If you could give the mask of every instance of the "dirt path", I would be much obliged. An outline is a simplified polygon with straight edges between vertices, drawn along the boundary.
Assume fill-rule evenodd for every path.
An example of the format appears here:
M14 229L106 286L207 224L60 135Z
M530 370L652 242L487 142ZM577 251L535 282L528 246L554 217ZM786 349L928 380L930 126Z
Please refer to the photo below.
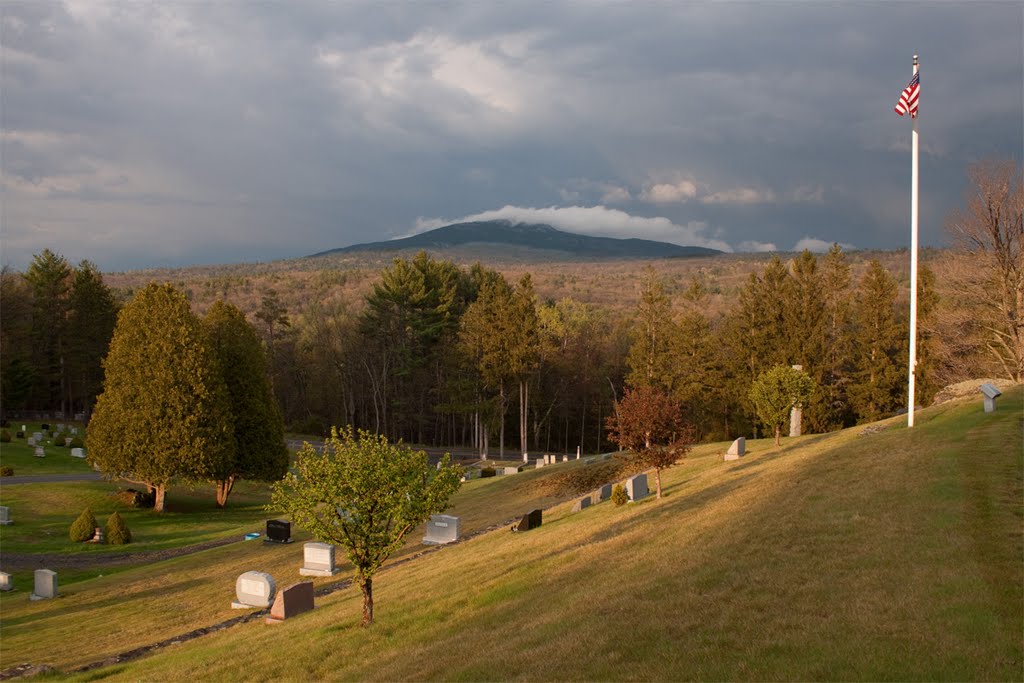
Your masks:
M45 568L54 569L86 569L156 562L242 541L239 536L231 536L188 546L159 550L136 552L94 554L90 553L77 554L57 553L14 553L4 552L0 559L4 571Z

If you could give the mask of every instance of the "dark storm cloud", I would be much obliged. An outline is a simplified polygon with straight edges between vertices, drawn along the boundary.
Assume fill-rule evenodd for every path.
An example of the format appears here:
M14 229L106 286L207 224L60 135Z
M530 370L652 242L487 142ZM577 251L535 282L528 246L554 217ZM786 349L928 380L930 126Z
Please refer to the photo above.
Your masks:
M909 243L909 124L891 109L910 76L910 55L922 54L922 243L940 244L945 213L959 203L967 164L987 156L1022 156L1022 9L1011 3L689 3L369 3L23 3L0 7L3 95L0 180L3 196L3 261L20 267L44 247L112 269L159 264L273 259L402 234L472 215L544 220L566 229L741 249L778 248L835 241L860 247L897 247Z

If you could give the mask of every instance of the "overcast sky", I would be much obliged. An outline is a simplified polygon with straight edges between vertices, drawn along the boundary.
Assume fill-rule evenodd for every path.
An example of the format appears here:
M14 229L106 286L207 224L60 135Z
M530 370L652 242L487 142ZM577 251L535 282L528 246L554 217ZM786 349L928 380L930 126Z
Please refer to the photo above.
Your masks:
M1023 3L597 2L158 2L5 2L0 3L2 112L0 261L20 269L46 247L76 262L87 257L106 271L155 266L271 260L406 235L469 217L545 222L561 229L619 237L640 237L735 251L790 250L839 242L859 249L909 246L911 122L892 109L911 76L914 51L921 53L921 240L924 245L942 245L945 215L962 201L968 164L989 156L1021 158L1024 145L1024 7Z

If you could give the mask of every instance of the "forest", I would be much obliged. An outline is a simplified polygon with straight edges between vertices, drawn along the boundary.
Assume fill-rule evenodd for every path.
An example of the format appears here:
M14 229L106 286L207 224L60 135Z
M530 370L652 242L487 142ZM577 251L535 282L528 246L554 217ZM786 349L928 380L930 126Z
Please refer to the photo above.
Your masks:
M272 390L291 432L320 435L335 425L367 429L415 444L474 448L482 454L611 450L605 424L626 387L656 386L673 398L700 440L721 440L760 432L748 388L773 365L801 365L815 385L804 415L804 431L824 432L906 410L909 283L906 252L848 252L835 244L827 254L740 255L641 262L528 262L422 252L388 261L337 257L258 265L102 274L88 260L73 266L64 256L44 249L22 273L5 268L0 275L0 384L4 416L43 414L87 419L103 386L103 364L120 307L150 281L168 282L184 293L198 314L222 299L239 307L263 340ZM1019 168L1011 162L985 162L971 168L972 187L962 211L948 217L949 248L924 251L918 281L917 405L927 405L945 384L983 376L1024 381L1024 279Z

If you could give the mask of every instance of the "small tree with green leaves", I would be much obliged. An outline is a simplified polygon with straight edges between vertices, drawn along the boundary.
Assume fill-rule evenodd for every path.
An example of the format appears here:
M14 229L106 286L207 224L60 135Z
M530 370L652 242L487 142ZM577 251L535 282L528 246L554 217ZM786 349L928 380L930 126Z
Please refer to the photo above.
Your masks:
M347 427L340 431L334 428L321 453L307 443L300 450L293 470L273 486L272 509L283 510L300 527L310 531L317 539L344 547L356 571L355 579L364 594L362 625L367 626L373 622L372 578L389 556L401 547L407 534L431 515L446 510L450 498L460 487L460 468L449 464L448 456L444 457L439 468L430 467L425 452L415 451L402 443L391 444L386 437Z
M629 497L624 487L620 484L616 484L613 488L611 496L612 501L618 508L629 502Z
M784 365L777 365L760 375L751 387L749 397L754 404L759 419L769 428L775 429L775 445L779 447L782 428L789 416L791 410L794 406L801 407L809 402L813 389L813 382L806 373Z

